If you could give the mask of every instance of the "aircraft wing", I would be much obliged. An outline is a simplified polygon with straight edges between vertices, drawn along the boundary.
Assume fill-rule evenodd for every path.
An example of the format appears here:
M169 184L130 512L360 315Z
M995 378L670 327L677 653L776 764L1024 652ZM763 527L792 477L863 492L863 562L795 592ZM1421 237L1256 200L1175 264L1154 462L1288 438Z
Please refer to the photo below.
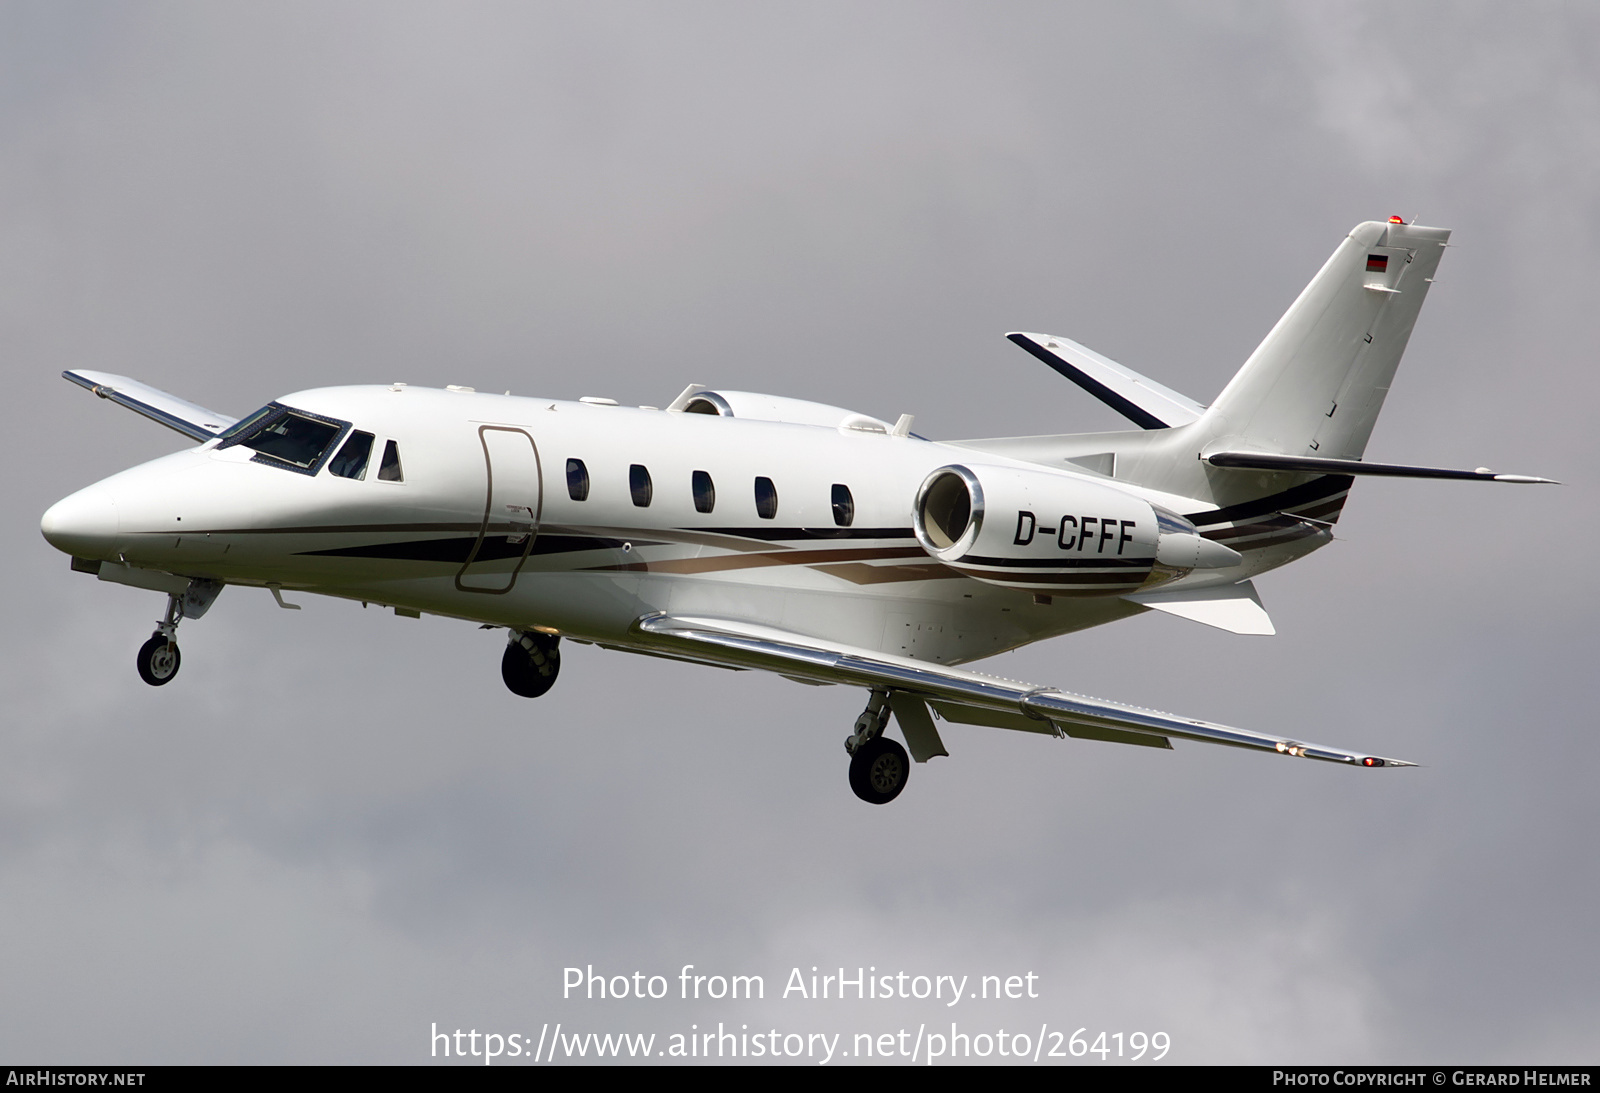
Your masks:
M1057 336L1012 331L1007 338L1144 429L1161 429L1189 424L1199 419L1206 408L1193 400L1071 340Z
M219 414L128 377L89 370L69 370L62 373L63 377L91 391L101 397L132 410L198 441L211 440L239 419Z
M829 644L813 638L736 620L655 615L644 616L634 626L641 650L727 667L765 669L807 682L843 684L889 690L892 698L908 694L930 705L949 721L1161 747L1176 738L1368 767L1415 766L1409 762L1253 732L970 671L867 650ZM900 717L909 739L918 730L907 721L922 719ZM910 739L914 752L926 751Z

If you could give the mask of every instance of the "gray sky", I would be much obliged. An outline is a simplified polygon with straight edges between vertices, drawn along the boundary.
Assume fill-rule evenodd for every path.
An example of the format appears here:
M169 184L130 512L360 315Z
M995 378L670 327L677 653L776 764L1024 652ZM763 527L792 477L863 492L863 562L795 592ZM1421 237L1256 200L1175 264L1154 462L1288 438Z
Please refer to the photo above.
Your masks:
M1594 639L1595 407L1600 239L1600 18L1591 6L1435 4L63 4L0 4L0 325L10 386L4 548L11 565L0 662L0 1059L16 1062L425 1061L430 1024L537 1035L540 1025L666 1034L722 1021L790 1031L886 1032L910 1025L1167 1031L1182 1062L1594 1062L1600 1045ZM298 614L241 589L183 628L184 674L160 691L139 683L132 662L161 598L75 576L37 530L53 500L182 441L59 380L67 366L124 372L228 413L304 387L391 380L660 404L691 381L833 401L946 438L1117 428L1120 420L1000 338L1010 328L1064 333L1205 402L1213 396L1353 224L1394 213L1456 230L1368 455L1552 476L1560 489L1371 480L1355 490L1333 547L1257 583L1280 634L1250 639L1149 615L991 660L1007 676L1423 761L1422 770L1364 774L1191 745L1166 753L957 727L895 805L873 810L849 795L841 746L862 695L570 646L558 688L537 703L511 697L497 678L501 634L308 598ZM810 1003L776 998L792 966L967 975L1038 973L1040 999L1013 1003ZM769 998L749 1005L561 1001L561 968L589 964L608 972L764 974Z

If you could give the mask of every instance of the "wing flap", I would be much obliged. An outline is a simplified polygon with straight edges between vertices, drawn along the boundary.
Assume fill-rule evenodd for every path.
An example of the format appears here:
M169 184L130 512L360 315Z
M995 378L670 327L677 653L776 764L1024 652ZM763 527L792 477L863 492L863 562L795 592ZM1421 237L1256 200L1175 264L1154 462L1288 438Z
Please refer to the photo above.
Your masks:
M633 627L641 651L674 650L731 666L757 668L834 683L907 692L939 707L960 707L1012 715L1052 724L1041 731L1051 732L1057 724L1100 733L1093 739L1117 739L1110 735L1178 738L1359 766L1408 766L1412 763L1268 735L955 668L827 642L785 631L729 619L674 617L656 613L639 619Z
M206 441L214 438L239 419L212 411L125 376L86 370L66 370L62 374L64 378L89 390L99 396L142 415L198 441Z
M1070 722L1059 722L1060 726L1065 734L1075 739L1089 739L1122 744L1171 750L1172 746L1168 737L1138 733L1124 732L1114 729L1077 725Z
M1054 735L1059 735L1059 730L1052 722L1026 716L1022 714L946 701L933 701L928 704L945 720L961 724Z
M1080 724L1064 718L1047 720L1021 714L964 705L958 703L933 701L928 704L945 720L957 723L1085 739L1169 749L1172 745L1166 737L1137 732L1126 732L1094 725Z

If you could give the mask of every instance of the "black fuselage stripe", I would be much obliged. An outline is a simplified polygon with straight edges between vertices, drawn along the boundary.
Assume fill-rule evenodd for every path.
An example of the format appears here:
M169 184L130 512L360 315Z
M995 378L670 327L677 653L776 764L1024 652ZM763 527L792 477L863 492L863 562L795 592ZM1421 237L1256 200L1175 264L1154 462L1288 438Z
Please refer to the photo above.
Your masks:
M1033 572L1027 573L991 572L976 570L958 563L951 566L968 576L994 581L1003 581L1009 583L1048 583L1071 585L1100 585L1105 584L1140 585L1148 574L1148 568L1142 573L1065 573Z
M482 520L466 522L368 523L364 524L194 529L185 534L240 535L263 534L357 534L471 532L476 534L482 525Z
M1258 499L1216 509L1185 514L1185 518L1199 527L1248 519L1314 503L1349 489L1354 479L1346 475L1327 475L1293 488Z
M753 539L767 542L851 539L906 539L916 537L912 528L843 528L748 527L685 527L676 530L688 533L711 534Z
M1340 496L1328 501L1315 505L1298 508L1294 510L1293 515L1315 518L1331 515L1335 515L1341 512L1346 500L1346 496Z
M465 563L479 539L473 536L374 544L298 552L303 556L344 557L437 562ZM606 549L621 549L623 540L569 536L543 535L536 538L528 556L561 554ZM524 556L525 542L513 542L506 536L488 536L484 540L474 561L496 560Z
M1295 528L1304 528L1305 522L1287 517L1257 523L1236 525L1231 527L1212 529L1203 533L1204 537L1216 541L1284 531Z
M1295 542L1318 534L1323 530L1309 524L1301 524L1298 529L1279 533L1276 528L1260 533L1263 537L1244 541L1230 539L1226 544L1229 548L1241 553ZM1207 533L1206 537L1216 541L1220 537L1215 533Z
M1091 554L1083 558L1023 559L966 556L951 564L1015 568L1066 569L1148 569L1155 563L1153 558L1131 558L1099 557Z

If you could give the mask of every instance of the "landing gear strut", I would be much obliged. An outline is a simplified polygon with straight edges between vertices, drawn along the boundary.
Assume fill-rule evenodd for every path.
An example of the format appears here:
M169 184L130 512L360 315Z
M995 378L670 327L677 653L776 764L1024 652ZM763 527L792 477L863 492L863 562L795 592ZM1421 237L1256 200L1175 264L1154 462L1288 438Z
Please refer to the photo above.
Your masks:
M542 696L550 690L556 679L560 669L559 636L532 631L525 632L513 630L502 658L502 678L508 689L519 696L533 698Z
M224 587L220 579L194 578L188 580L183 592L168 594L167 608L150 639L141 646L136 658L136 667L142 680L150 686L161 686L171 681L180 669L181 657L174 637L179 622L187 617L197 619L204 615ZM149 585L135 584L141 588Z
M890 713L887 690L874 690L867 706L855 723L855 731L844 743L850 756L849 781L852 789L860 799L872 804L886 804L895 799L903 789L909 777L910 760L906 751L898 742L882 735Z
M167 610L150 639L141 646L136 658L136 667L142 680L150 686L161 686L169 682L176 676L182 661L175 639L175 632L178 624L184 616L182 597L169 594Z

